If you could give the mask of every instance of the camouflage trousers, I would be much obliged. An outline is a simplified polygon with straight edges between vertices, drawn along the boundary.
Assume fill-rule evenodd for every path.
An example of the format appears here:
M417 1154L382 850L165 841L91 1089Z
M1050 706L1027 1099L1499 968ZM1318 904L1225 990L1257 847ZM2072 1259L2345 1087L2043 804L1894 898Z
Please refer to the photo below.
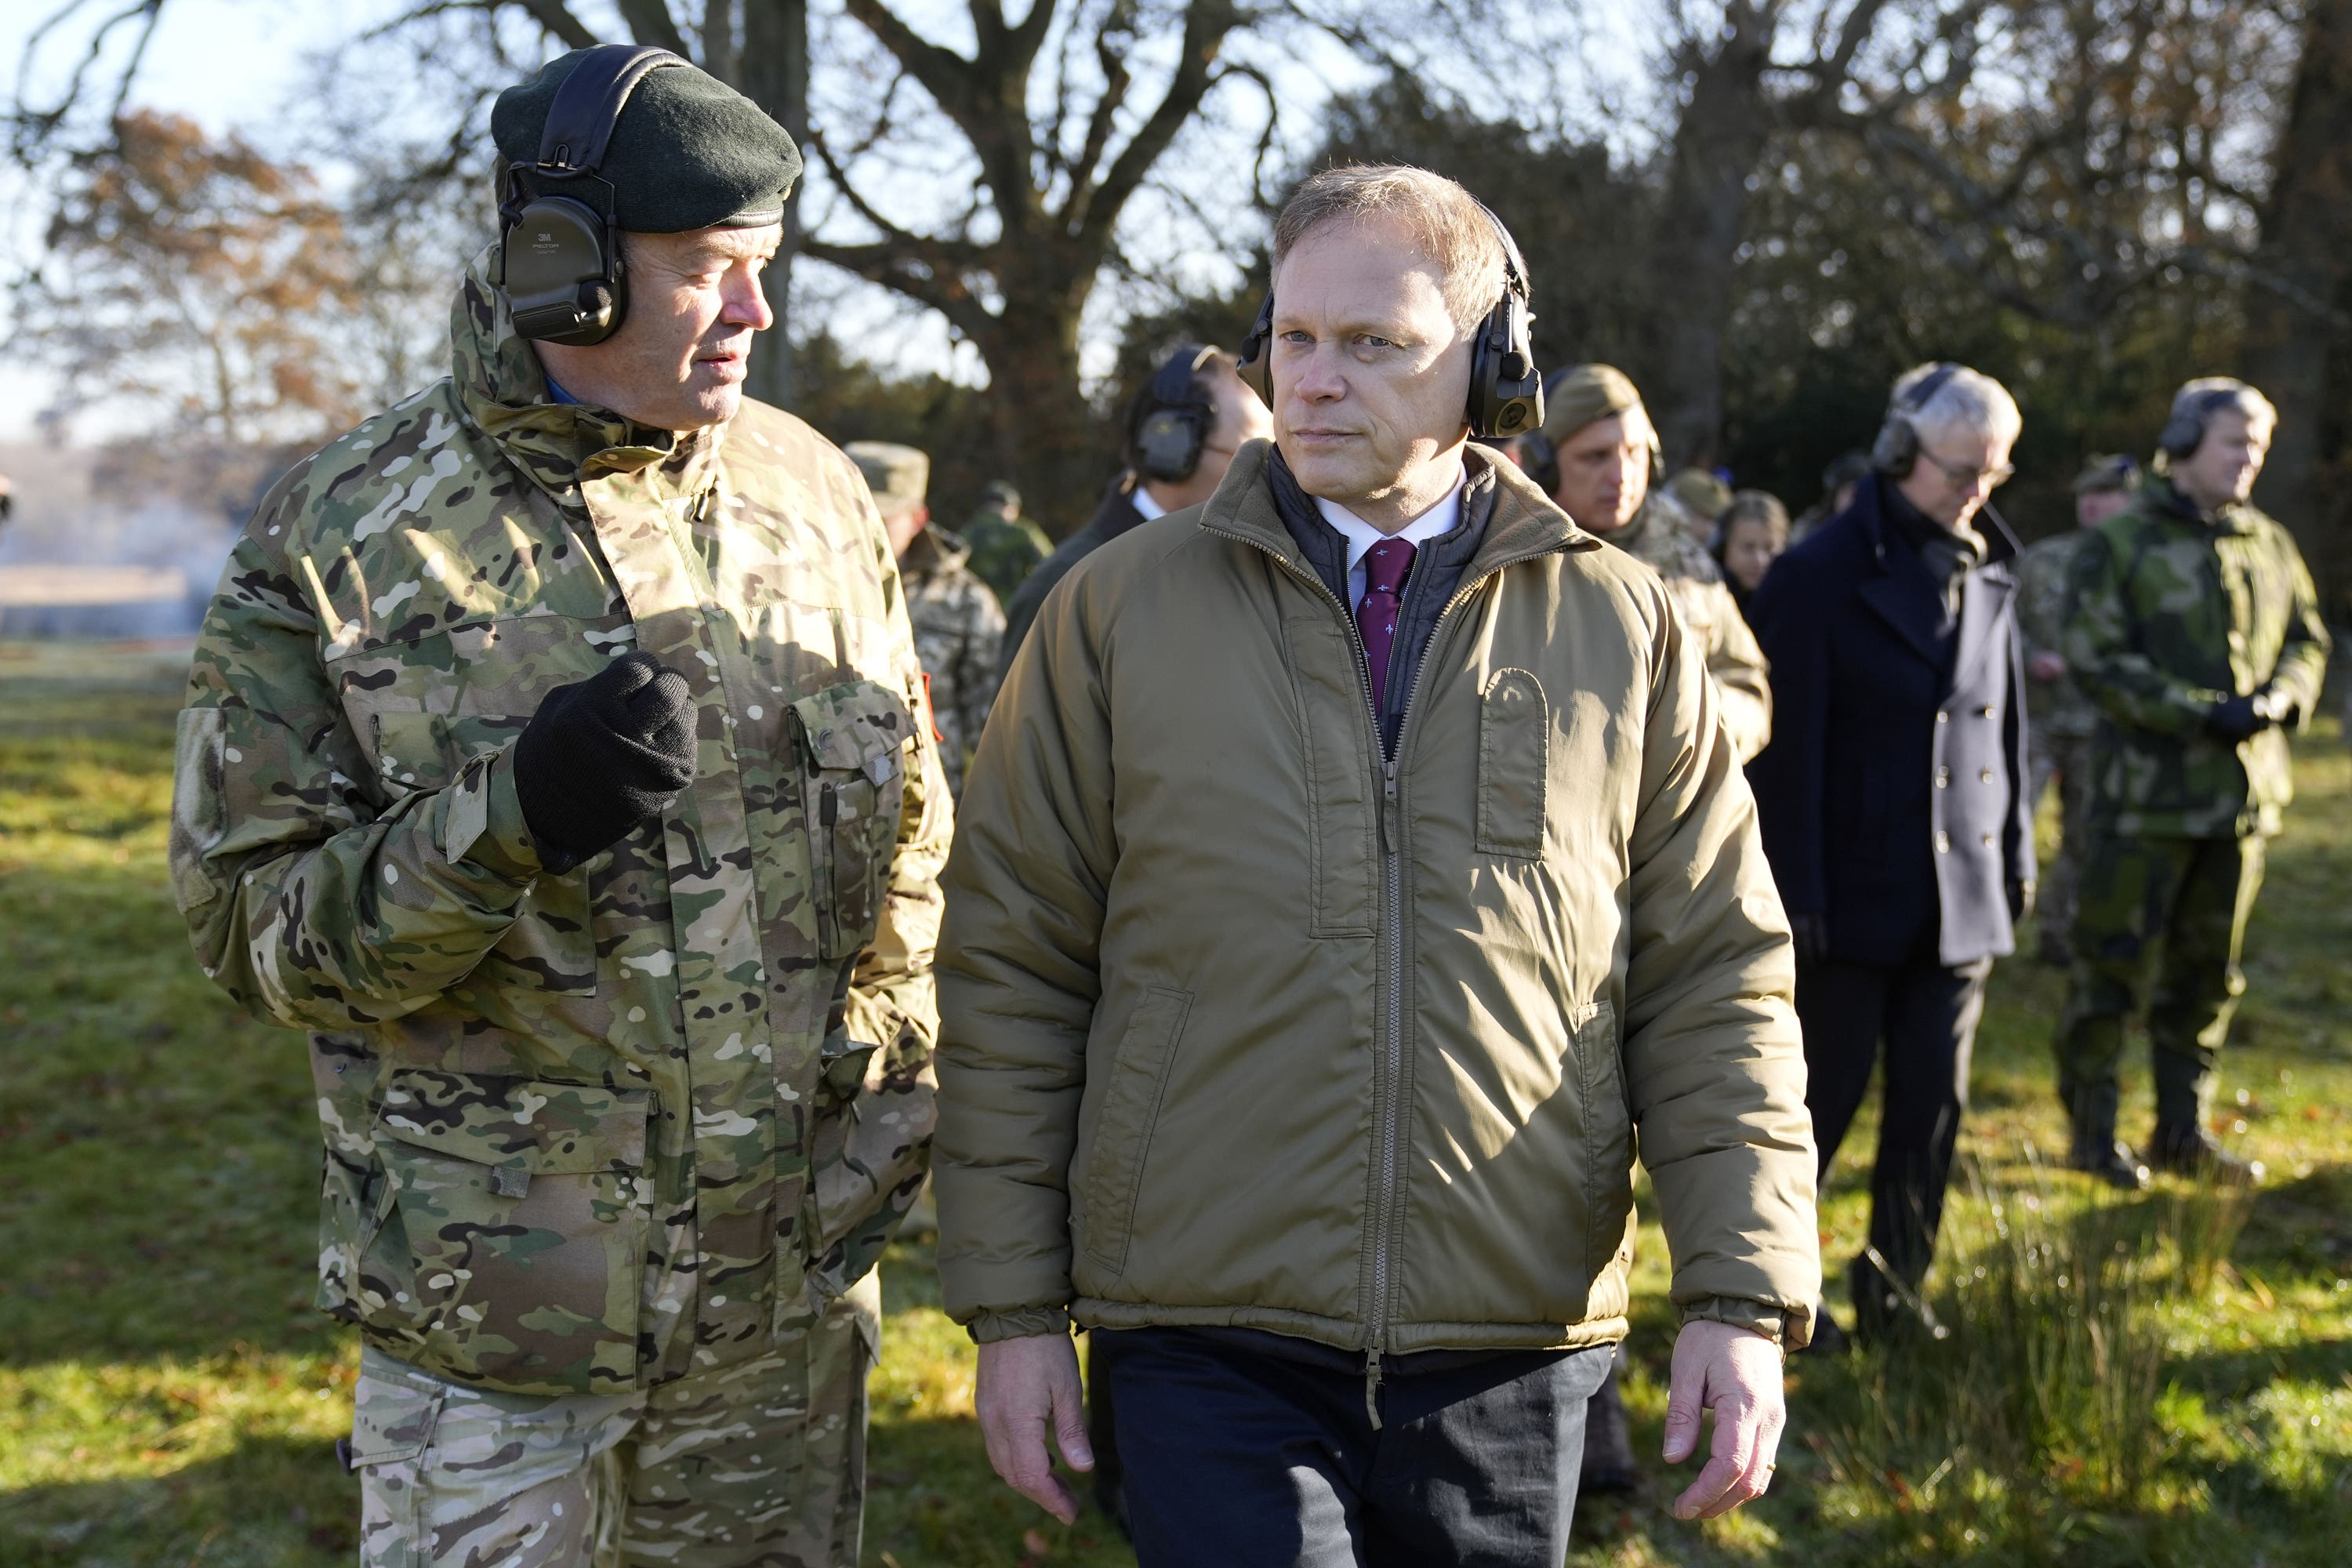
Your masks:
M2150 950L2162 944L2147 1014L2159 1129L2199 1125L2210 1107L2216 1060L2245 984L2240 963L2245 930L2262 881L2266 847L2263 837L2192 839L2100 836L2087 846L2074 932L2074 959L2068 1001L2055 1037L2059 1086L2079 1141L2105 1142L2114 1136L2125 1026L2144 985Z
M2037 808L2054 778L2059 791L2061 834L2056 854L2042 867L2036 898L2037 923L2043 952L2053 957L2070 953L2083 858L2091 833L2086 820L2091 782L2090 736L2052 734L2034 729L2029 739L2030 800Z
M362 1568L856 1568L862 1528L866 1378L878 1345L878 1279L871 1272L849 1293L755 1359L624 1395L526 1396L478 1390L429 1375L371 1346L365 1350L357 1387L352 1458L362 1478Z

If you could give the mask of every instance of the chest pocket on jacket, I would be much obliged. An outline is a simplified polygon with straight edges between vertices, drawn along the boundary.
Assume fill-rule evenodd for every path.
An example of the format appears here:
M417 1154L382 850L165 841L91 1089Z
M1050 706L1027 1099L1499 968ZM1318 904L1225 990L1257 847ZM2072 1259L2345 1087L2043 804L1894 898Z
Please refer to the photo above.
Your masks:
M1478 853L1525 858L1541 858L1544 846L1549 720L1544 693L1536 675L1523 668L1496 670L1481 698L1475 849Z
M904 749L915 737L915 718L905 696L875 682L860 680L829 688L794 701L790 708L803 769L819 948L824 958L856 958L874 938L898 839L905 790Z
M596 986L596 953L591 921L589 869L601 857L562 876L541 875L535 879L513 924L475 971L471 982L570 995L593 995ZM521 733L528 718L390 711L375 715L373 740L379 773L390 794L442 787L457 780L469 762L502 748Z

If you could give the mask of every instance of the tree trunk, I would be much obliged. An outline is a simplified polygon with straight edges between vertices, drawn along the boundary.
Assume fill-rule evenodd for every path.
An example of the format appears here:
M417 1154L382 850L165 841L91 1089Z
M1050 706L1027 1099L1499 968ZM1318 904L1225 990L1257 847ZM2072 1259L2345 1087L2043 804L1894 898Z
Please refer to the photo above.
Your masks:
M743 0L741 50L738 63L741 90L776 120L805 152L809 78L807 0ZM748 394L772 405L788 406L792 394L792 345L789 317L791 277L800 236L798 216L804 175L785 204L782 237L776 257L766 275L768 298L776 318L774 327L757 337L745 384Z
M1008 295L1000 323L979 346L990 369L989 405L998 454L1024 495L1024 510L1057 540L1075 531L1093 513L1104 479L1115 458L1101 426L1080 390L1077 324L1087 289L1083 284L1063 290L1077 297L1067 308L1055 309L1055 295Z
M1714 462L1720 449L1723 420L1723 343L1737 286L1737 258L1749 203L1748 180L1765 147L1771 128L1763 79L1774 27L1771 7L1736 4L1727 8L1724 35L1711 53L1697 55L1689 102L1676 129L1670 154L1667 187L1653 254L1673 259L1675 281L1654 327L1654 385L1644 389L1669 462L1676 467Z
M2256 500L2295 532L2334 600L2352 586L2352 526L2344 500L2352 435L2340 410L2352 374L2352 337L2339 325L2352 293L2352 5L2343 0L2315 0L2306 16L2303 50L2287 116L2272 163L2273 175L2246 301L2246 330L2241 355L2242 374L2278 405L2282 416Z

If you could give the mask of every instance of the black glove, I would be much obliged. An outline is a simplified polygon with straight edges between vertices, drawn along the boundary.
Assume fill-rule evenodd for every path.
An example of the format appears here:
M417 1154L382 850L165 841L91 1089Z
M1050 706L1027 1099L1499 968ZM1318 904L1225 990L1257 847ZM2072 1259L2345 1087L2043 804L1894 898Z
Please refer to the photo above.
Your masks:
M1802 961L1814 963L1827 957L1829 945L1828 927L1825 915L1808 912L1790 912L1789 918L1796 954Z
M2007 897L2009 910L2013 923L2023 921L2032 913L2036 904L2037 884L2032 880L2011 880L2007 885Z
M2206 728L2218 737L2231 743L2246 742L2276 721L2258 694L2232 697L2213 704L2206 717Z
M691 694L687 679L646 653L632 651L586 680L557 688L547 695L515 745L514 768L517 795L544 868L560 875L603 850L645 821L658 817L694 777L696 751L690 721Z

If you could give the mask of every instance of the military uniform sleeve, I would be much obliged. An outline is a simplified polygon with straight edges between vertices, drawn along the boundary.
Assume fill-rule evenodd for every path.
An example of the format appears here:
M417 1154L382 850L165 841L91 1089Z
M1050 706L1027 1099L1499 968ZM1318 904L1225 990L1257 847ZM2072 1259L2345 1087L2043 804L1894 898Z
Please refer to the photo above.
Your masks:
M1787 920L1761 846L1753 798L1717 714L1718 699L1681 623L1660 607L1654 641L1654 682L1644 732L1639 807L1630 843L1630 957L1625 985L1622 1055L1642 1158L1650 1173L1673 1263L1672 1298L1686 1318L1749 1321L1726 1303L1753 1303L1755 1327L1779 1313L1790 1346L1805 1343L1820 1284L1814 1147L1804 1096L1806 1071L1792 1001L1795 965Z
M2292 602L2279 658L2269 679L2270 686L2292 703L2294 723L2305 722L2317 710L2332 643L2320 612L2315 584L2297 546L2285 528L2273 525L2272 531L2291 586Z
M2214 704L2235 694L2194 685L2170 675L2135 645L2129 587L2111 538L2101 531L2089 536L2074 555L2069 579L2063 654L2079 688L2112 720L2127 727L2154 733L2188 737L2200 732Z
M264 542L272 536L293 540L299 521L266 501L236 546L199 637L187 706L180 717L170 856L177 899L203 970L257 1018L290 1026L334 1031L373 1026L416 1010L467 976L509 927L539 868L513 788L510 746L475 761L448 786L392 795L374 777L321 660L319 619L288 554Z
M1727 586L1717 582L1703 586L1715 600L1706 664L1718 689L1722 720L1738 760L1744 764L1759 754L1771 740L1772 697L1768 663L1752 630Z
M962 710L963 733L975 745L992 709L999 681L999 668L1008 618L990 593L978 589L971 594L966 635L961 651L957 688Z
M1116 854L1111 818L1111 730L1098 647L1085 624L1081 574L1051 594L1013 663L964 789L964 824L947 872L948 912L942 960L941 1113L935 1169L941 1228L939 1260L945 1310L982 1342L1066 1331L1072 1289L1068 1185L1085 1079L1085 1047L1099 991L1099 942Z

